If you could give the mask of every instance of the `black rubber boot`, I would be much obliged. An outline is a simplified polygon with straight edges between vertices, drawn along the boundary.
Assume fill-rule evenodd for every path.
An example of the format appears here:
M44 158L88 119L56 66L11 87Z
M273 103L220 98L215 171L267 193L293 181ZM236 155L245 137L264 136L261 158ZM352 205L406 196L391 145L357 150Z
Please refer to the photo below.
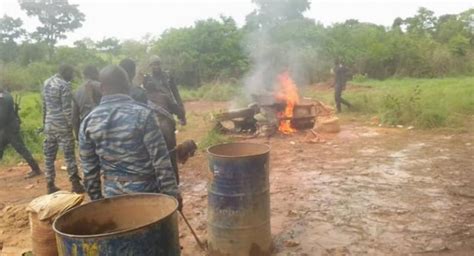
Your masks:
M71 179L72 188L72 192L79 194L81 194L85 192L85 189L80 180L81 179L73 179L72 181Z
M40 175L41 173L41 171L39 170L33 170L29 172L28 172L25 177L25 179L29 179Z
M47 185L47 193L50 194L51 194L60 190L59 188L55 186L54 182L48 182Z

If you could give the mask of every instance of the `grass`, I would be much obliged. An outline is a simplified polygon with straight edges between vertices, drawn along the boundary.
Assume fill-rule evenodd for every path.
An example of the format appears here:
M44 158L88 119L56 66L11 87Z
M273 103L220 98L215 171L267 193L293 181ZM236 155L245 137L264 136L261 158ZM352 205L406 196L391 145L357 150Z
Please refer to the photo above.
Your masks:
M201 139L198 145L200 150L204 150L208 148L209 147L219 144L232 142L232 138L228 136L222 134L213 129L211 129L206 135L205 137Z
M185 101L195 101L199 100L214 101L227 101L231 100L240 94L241 94L241 89L238 85L227 83L218 84L216 83L212 83L210 84L206 84L196 89L180 88L180 94L184 102Z
M474 114L474 77L462 77L458 78L426 79L391 79L382 81L374 80L369 80L356 83L357 86L349 86L347 91L345 91L343 97L352 103L355 108L351 111L378 116L383 123L391 125L412 125L416 127L425 129L442 127L457 128L468 128L471 119ZM333 93L331 90L320 91L306 90L306 96L334 104Z
M378 116L383 123L391 125L412 125L416 127L425 129L445 127L456 129L472 130L472 122L474 115L474 77L459 77L457 78L427 79L391 79L383 81L360 79L356 86L349 86L343 96L354 105L354 110L343 114L352 116L357 115ZM21 101L22 137L36 159L42 160L42 146L43 136L37 134L37 129L42 126L42 105L39 93L29 92L23 92ZM239 86L231 84L207 84L197 89L180 89L181 95L185 101L197 100L216 101L229 101L242 94ZM203 149L219 143L230 142L229 138L214 131L209 128L209 132L199 140L199 147ZM329 89L316 90L312 87L302 91L304 96L323 101L334 105L333 90ZM11 165L16 163L22 158L9 146L0 165ZM189 119L194 125L183 127L183 131L206 122L204 116L192 116L190 112Z

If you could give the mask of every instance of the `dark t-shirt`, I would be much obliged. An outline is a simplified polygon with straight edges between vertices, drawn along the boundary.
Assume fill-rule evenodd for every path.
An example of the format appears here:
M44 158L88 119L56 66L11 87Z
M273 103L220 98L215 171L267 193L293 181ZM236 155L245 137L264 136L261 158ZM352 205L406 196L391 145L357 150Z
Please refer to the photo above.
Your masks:
M18 126L18 119L15 113L14 108L14 103L13 98L9 92L5 91L0 91L0 130L4 130L8 128L10 129L14 128Z
M74 132L77 138L80 125L82 121L100 102L101 97L100 82L93 80L86 80L77 90L74 94L72 104L72 123Z
M340 66L336 66L334 70L335 72L335 85L337 89L340 89L345 87L346 83L348 78L349 72L348 68L343 65L338 65Z

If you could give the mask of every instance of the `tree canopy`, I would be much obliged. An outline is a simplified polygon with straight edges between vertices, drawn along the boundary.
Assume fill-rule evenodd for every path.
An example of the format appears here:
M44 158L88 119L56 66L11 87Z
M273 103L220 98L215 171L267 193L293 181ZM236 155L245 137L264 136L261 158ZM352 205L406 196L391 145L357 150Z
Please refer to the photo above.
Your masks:
M35 1L20 1L23 9L31 16L40 18L41 26L29 34L23 27L23 22L18 18L6 16L0 19L0 82L5 82L6 77L10 77L7 82L13 87L35 89L30 81L41 81L47 74L46 70L54 70L56 65L62 62L72 62L80 68L88 64L104 65L108 63L117 63L124 58L131 58L137 61L139 74L149 72L147 62L152 54L160 55L164 66L180 85L194 87L213 81L227 81L254 84L271 84L276 75L283 70L289 70L300 85L326 80L331 76L330 71L335 59L342 59L356 76L381 79L392 77L436 77L474 74L474 8L460 13L437 16L428 8L421 8L411 17L395 19L390 27L367 23L352 19L326 26L306 17L304 13L312 7L309 0L252 0L256 8L246 16L246 23L240 28L233 18L224 16L196 21L192 26L168 29L160 35L150 34L140 40L121 40L111 37L96 41L86 38L77 41L71 46L56 46L58 41L66 38L67 33L80 27L85 18L76 5L72 5L64 0L39 0ZM19 79L10 79L22 70L26 70Z
M73 31L76 29L81 27L83 22L85 19L85 15L78 9L78 5L69 4L67 0L39 0L33 1L19 0L21 9L26 11L27 15L30 16L37 17L42 25L37 27L35 32L31 36L39 41L43 41L49 44L51 51L59 40L66 38L65 33Z

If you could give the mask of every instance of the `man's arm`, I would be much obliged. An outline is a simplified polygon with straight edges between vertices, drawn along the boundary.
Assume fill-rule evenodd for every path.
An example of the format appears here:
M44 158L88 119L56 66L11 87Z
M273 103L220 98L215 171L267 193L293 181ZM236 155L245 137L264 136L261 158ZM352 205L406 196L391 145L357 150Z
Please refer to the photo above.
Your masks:
M176 101L177 106L178 105L176 113L178 118L184 126L185 123L186 125L186 115L184 105L182 101L182 99L173 78L170 75L169 79L169 83L170 89L173 94Z
M157 179L160 184L160 192L176 197L180 196L179 195L177 183L174 171L173 171L168 151L165 142L164 138L158 126L153 112L150 112L146 120L143 141L147 149L148 153L151 158Z
M71 88L70 84L67 83L62 85L61 90L61 97L62 111L64 114L68 127L72 128L72 95Z
M84 184L89 197L93 200L101 199L102 197L100 174L100 161L98 156L95 151L95 143L92 141L87 133L86 129L87 125L85 120L80 128L79 137L79 145L80 157L83 169L84 179Z
M43 100L42 104L43 116L43 120L42 125L43 125L42 129L46 128L45 127L46 116L47 110L45 98L45 87L43 87L42 98L42 102Z
M80 112L78 104L76 100L77 97L73 97L72 100L72 123L74 134L76 138L76 140L79 140L79 136L80 120Z

